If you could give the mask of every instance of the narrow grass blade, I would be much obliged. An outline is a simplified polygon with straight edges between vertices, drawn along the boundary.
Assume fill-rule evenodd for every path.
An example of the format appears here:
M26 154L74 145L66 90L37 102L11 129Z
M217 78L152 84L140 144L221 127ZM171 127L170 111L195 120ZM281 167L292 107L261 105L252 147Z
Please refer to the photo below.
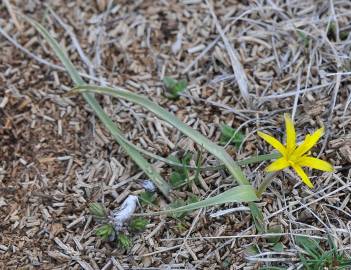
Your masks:
M251 202L257 200L257 197L251 185L240 185L223 192L218 195L211 197L195 203L191 203L187 205L172 209L164 210L159 212L151 213L151 215L167 214L168 213L176 213L196 210L198 209L212 206L227 203L231 203L235 202L239 203L244 202ZM148 213L144 215L150 215L150 213Z
M170 186L163 179L160 175L136 149L126 142L126 140L123 136L122 132L118 129L111 119L108 117L92 94L88 93L83 93L83 96L86 101L92 108L101 121L111 133L116 140L127 153L145 173L155 184L160 190L167 198L170 190ZM57 41L53 38L43 26L37 22L25 16L23 16L44 38L49 44L63 64L69 74L76 85L84 84L85 83L80 76L78 72L70 60L67 56L65 52L60 46Z
M74 92L91 92L103 94L107 94L117 98L122 98L142 106L155 114L162 119L166 121L175 127L180 131L192 139L223 162L223 163L227 168L233 176L235 180L237 180L239 184L244 185L248 185L250 184L244 175L240 168L223 148L212 142L205 137L200 133L185 124L171 113L163 108L144 97L121 88L102 87L98 86L88 85L80 85L71 91Z

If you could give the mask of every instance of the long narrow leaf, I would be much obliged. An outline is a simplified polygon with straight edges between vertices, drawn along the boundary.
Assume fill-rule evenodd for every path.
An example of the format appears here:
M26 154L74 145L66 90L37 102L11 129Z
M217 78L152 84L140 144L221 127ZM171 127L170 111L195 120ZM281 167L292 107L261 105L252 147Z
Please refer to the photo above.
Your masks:
M198 202L175 208L161 211L152 213L148 213L144 215L154 215L172 213L185 212L216 205L235 202L239 203L244 202L251 202L257 200L257 197L251 185L240 185L223 192L218 195L208 198Z
M92 108L101 121L111 133L116 140L127 153L137 164L145 173L155 184L167 198L170 190L170 186L163 179L160 175L136 149L129 144L125 142L126 140L121 132L103 110L97 101L92 94L88 93L83 93L83 96L86 101ZM60 46L57 41L53 38L43 26L37 22L25 16L24 17L44 38L50 45L65 67L67 71L76 85L83 84L85 83L80 76L78 72L70 60L67 56L65 52Z
M197 143L202 146L208 151L221 160L234 177L234 179L238 181L239 184L246 185L250 184L244 175L240 168L223 148L219 146L212 142L197 131L193 129L185 124L171 113L163 108L144 97L121 88L117 88L105 87L89 85L79 85L71 92L91 92L103 94L107 94L118 98L122 98L132 102L140 105L144 107L155 114L162 119L166 121L174 126L183 133L194 140Z

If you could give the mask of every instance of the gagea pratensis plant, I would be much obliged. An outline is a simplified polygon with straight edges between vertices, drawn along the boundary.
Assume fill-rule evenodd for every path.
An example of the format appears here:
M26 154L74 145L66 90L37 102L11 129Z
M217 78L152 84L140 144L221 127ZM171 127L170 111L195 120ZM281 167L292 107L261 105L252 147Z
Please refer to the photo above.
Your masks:
M252 157L246 160L237 162L226 152L224 148L213 142L196 130L188 126L167 110L143 96L119 87L104 87L93 85L87 85L81 77L76 69L61 46L49 33L42 25L27 17L23 16L46 40L59 58L72 79L75 86L71 94L75 94L80 93L91 107L95 113L111 134L126 152L157 187L160 192L171 202L172 198L169 194L171 190L171 186L162 177L144 156L184 168L191 168L187 165L181 164L156 155L138 147L126 139L119 128L114 124L112 120L104 111L92 93L99 94L105 94L137 104L173 126L178 130L193 140L205 150L209 152L218 159L221 163L220 167L226 168L238 185L230 188L218 194L203 200L173 209L164 210L153 214L181 212L195 210L201 208L227 203L248 203L254 220L262 220L262 215L254 202L259 200L266 187L273 179L272 174L268 173L266 177L257 190L253 187L240 167L246 165L276 158L279 158L267 168L268 172L278 171L290 166L293 167L303 180L309 187L313 186L301 167L306 166L327 171L332 171L332 166L327 162L311 157L308 152L316 143L323 133L323 129L319 129L313 135L307 135L306 140L298 146L296 143L296 136L294 127L291 120L288 116L285 117L287 130L287 142L285 146L274 138L264 133L258 134L274 147L279 153L257 156ZM203 170L209 170L209 167L197 167L198 171Z

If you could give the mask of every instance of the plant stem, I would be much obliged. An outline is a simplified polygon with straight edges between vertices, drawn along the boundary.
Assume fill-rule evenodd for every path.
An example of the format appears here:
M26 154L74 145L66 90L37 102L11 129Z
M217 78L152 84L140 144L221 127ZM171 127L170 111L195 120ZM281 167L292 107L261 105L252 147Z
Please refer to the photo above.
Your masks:
M265 191L266 189L271 183L274 179L275 177L279 172L274 172L272 173L268 173L262 182L259 186L256 195L257 193L258 198L260 198Z

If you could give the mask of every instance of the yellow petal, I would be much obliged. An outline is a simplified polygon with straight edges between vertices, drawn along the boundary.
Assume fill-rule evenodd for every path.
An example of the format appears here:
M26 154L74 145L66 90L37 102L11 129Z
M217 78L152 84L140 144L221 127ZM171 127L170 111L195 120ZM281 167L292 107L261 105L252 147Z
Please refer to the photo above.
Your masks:
M272 172L281 170L290 166L289 162L284 158L279 158L268 166L265 170L268 172Z
M313 185L306 174L301 167L301 166L294 164L292 164L292 166L296 172L301 178L304 183L310 188L313 188Z
M311 135L309 133L306 137L303 143L297 147L297 148L293 153L292 155L296 158L300 157L310 150L317 142L324 133L324 128L320 128Z
M289 114L284 114L286 130L286 141L287 151L288 153L292 153L293 150L295 150L296 144L296 134L293 122Z
M306 157L301 157L298 161L298 163L300 166L309 167L320 170L330 172L334 171L334 170L333 166L329 163L320 159L311 157L308 157L304 156Z
M273 137L262 132L258 131L258 135L268 143L272 146L279 152L284 156L286 155L286 149L278 140Z

